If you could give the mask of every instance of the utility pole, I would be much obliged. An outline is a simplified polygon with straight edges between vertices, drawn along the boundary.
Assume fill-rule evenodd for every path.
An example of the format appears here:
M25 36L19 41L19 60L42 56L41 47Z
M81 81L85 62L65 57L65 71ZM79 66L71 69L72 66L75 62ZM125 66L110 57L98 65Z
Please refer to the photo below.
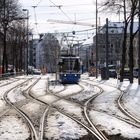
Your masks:
M96 1L96 78L98 78L98 28L97 30L98 26L97 24L98 22L97 18L99 17L97 17L98 13L97 2L97 0Z
M139 28L138 38L139 42L138 51L138 85L140 85L140 0L139 1L139 26L138 30Z
M98 3L97 0L96 1L96 78L98 78L98 58L99 60L98 53L98 9L108 4L110 2L108 1L100 7L98 7Z
M29 10L27 9L22 9L22 10L27 12L27 49L26 53L27 51L26 58L26 73L28 76L28 56L29 42Z
M109 79L109 75L108 62L108 48L109 44L108 37L108 18L106 18L106 79L108 80Z

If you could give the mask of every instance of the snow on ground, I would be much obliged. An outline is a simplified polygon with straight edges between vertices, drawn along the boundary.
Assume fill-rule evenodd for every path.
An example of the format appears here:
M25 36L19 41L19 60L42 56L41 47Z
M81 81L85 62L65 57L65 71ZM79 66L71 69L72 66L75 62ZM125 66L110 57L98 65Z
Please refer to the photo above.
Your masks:
M49 85L49 91L55 93L59 92L63 90L64 90L64 85L61 84L57 85L52 84L54 85Z
M95 109L103 110L107 112L112 112L110 113L114 114L127 118L116 106L116 100L119 96L121 94L119 90L115 89L118 87L120 87L120 89L124 91L128 91L129 92L125 94L128 96L124 96L125 105L132 111L135 109L133 108L137 108L139 112L135 112L135 113L139 114L140 110L138 105L140 104L139 101L139 96L137 97L135 96L139 94L138 90L136 93L136 91L138 88L138 86L130 86L129 81L126 80L122 83L119 82L119 80L110 78L109 80L101 80L100 76L98 79L89 77L86 75L82 75L82 79L89 80L90 80L89 83L94 85L95 83L94 81L98 82L98 85L96 82L97 85L102 87L103 88L105 92L93 101L93 105L97 108ZM98 125L110 135L113 135L120 134L124 137L129 138L140 138L140 129L134 127L122 121L115 118L104 113L99 112L92 110L90 112L90 117L94 120L92 121L98 124ZM62 100L54 104L57 106L59 106L63 108L66 112L71 113L80 117L82 117L81 110L81 108L78 108L73 104L66 102L63 100ZM70 93L74 91L78 91L76 85L72 85L74 87L70 88L68 88L72 86L70 85L64 92L59 93L59 95L65 95L65 92L67 92L66 95L72 94ZM98 92L96 91L100 89L93 89L92 86L85 86L85 91L89 91ZM83 93L81 97L80 94L79 94L77 99L81 101L82 100L84 95ZM132 108L132 104L136 105ZM132 92L133 94L133 99L132 96ZM130 105L131 107L131 108L129 107ZM134 101L135 98L135 103ZM131 99L131 104L130 102Z
M17 77L21 79L21 80L14 82L12 82L11 83L11 79L7 80L9 81L5 80L9 83L9 82L12 84L8 84L8 85L0 87L0 113L6 109L7 107L6 103L3 98L5 92L16 86L25 81L25 79L24 81L25 76L19 76L21 77ZM16 98L19 100L21 100L21 97L23 100L24 97L20 95L18 95L18 93ZM13 99L13 95L10 97L13 102L15 102L15 96ZM29 76L28 78L30 78ZM13 79L12 80L13 81Z
M126 80L121 84L117 79L101 80L101 78L96 79L95 77L90 77L89 78L87 74L83 74L81 79L88 80L89 83L94 84L96 80L99 86L103 88L105 92L93 101L93 106L95 106L99 109L118 114L122 116L124 115L115 106L115 100L120 95L119 91L115 87L120 87L121 90L125 91L123 98L123 102L125 106L130 112L134 113L137 118L140 118L140 88L137 83L136 79L134 84L130 84L128 80ZM107 115L106 113L100 112L93 110L90 111L90 116L95 123L103 130L105 130L108 134L112 135L119 134L127 138L140 138L140 129L134 127L120 120L119 120L112 116ZM79 138L82 134L87 135L86 131L74 122L61 114L61 116L58 112L54 112L52 116L49 116L48 121L48 126L45 134L48 138L65 139L64 135L65 136L69 136L69 139L75 138ZM12 139L20 138L20 140L27 138L29 135L27 126L20 127L23 125L20 123L18 125L19 119L17 122L16 117L11 116L4 117L0 122L0 139L8 139L11 135ZM32 90L34 95L49 103L53 103L56 100L58 100L58 98L50 94L46 94L47 82L55 79L55 75L48 74L42 77L39 83L35 85L35 86ZM64 99L55 103L55 105L66 111L67 113L71 113L81 118L82 118L82 110L76 103L66 102ZM78 95L72 96L82 101L83 99L87 99L91 95L86 94L87 91L93 95L100 89L89 86L84 85L85 91L84 89L85 94L81 93L82 96ZM71 94L74 92L80 91L82 89L76 85L68 85L66 90L58 94L60 96L66 96ZM20 80L4 87L0 87L0 98L2 98L5 91L18 84L24 81ZM29 106L29 112L36 114L36 110L40 110L39 106L33 103L23 107L27 111ZM64 89L64 86L60 85L54 86L56 85L50 85L50 90L54 92L58 92ZM18 95L18 88L17 94L13 96L9 96L10 100L13 100L13 102L17 101L23 97ZM0 100L0 112L5 108L5 102L2 100ZM106 85L111 85L111 87ZM10 121L12 122L10 125ZM25 132L24 134L21 132ZM13 130L9 129L12 128Z
M0 80L0 86L7 85L5 84L11 83L17 80L18 79L13 78L9 78L5 80ZM1 77L0 76L0 78L1 78Z
M126 116L119 110L119 108L115 105L117 104L116 100L117 100L121 93L119 90L113 87L111 87L106 84L100 84L97 86L100 86L104 91L104 92L94 99L90 106L93 107L98 110L102 110L114 114L124 117ZM91 82L92 81L88 81L86 82L91 83L95 85L98 84L93 81Z
M36 83L31 90L31 92L35 95L33 96L37 96L36 97L45 95L47 91L47 79L48 78L44 79L44 75L43 77L40 81L39 79L39 82Z
M27 125L23 122L23 119L16 115L12 113L9 113L12 115L7 115L1 118L0 123L0 140L27 140L25 139L29 138L30 134L30 132Z
M96 123L99 127L101 130L105 130L106 133L110 135L114 135L121 134L122 137L123 135L123 137L132 139L136 138L140 138L140 129L137 128L124 122L113 117L104 113L99 112L95 111L90 111L90 115L92 119L93 122L97 122Z
M53 95L47 95L39 97L39 99L49 104L53 103L54 101L58 100L58 97L57 97Z
M47 122L48 120L48 125L45 129L45 137L48 137L46 138L53 140L51 139L63 140L67 139L68 140L74 139L78 139L83 136L86 135L88 135L88 132L82 127L74 121L63 115L57 112L55 112L51 114L52 115L48 117Z
M100 87L101 86L104 90L106 92L102 94L93 101L93 105L96 108L103 110L107 112L110 111L113 113L118 114L122 116L123 115L113 103L115 103L115 99L119 96L118 91L115 91L115 88L113 90L113 87L117 87L118 87L123 91L125 91L123 98L123 103L129 112L131 112L135 114L134 116L137 116L137 118L140 118L140 107L139 109L140 101L140 87L139 87L136 79L134 80L134 84L130 84L128 80L124 80L123 84L122 82L121 84L117 79L113 79L111 78L108 80L101 80L100 78L96 79L92 77L93 78L89 77L93 84L95 80L97 82L98 82ZM140 129L135 128L130 125L119 120L104 113L99 112L91 110L93 111L90 112L90 116L93 120L93 122L95 122L104 129L107 133L111 135L120 134L125 137L128 138L140 138ZM110 86L114 86L112 87L110 87ZM111 85L109 86L106 85Z
M4 93L9 90L13 87L17 86L18 85L24 81L24 79L22 80L20 80L16 82L14 82L8 85L1 87L0 88L0 98L3 98Z
M125 94L123 98L123 103L128 111L133 113L135 117L136 116L139 120L140 118L140 85L139 87L137 83L135 83L131 85L130 84L129 88Z
M26 97L22 95L22 92L20 88L19 88L15 89L15 90L8 93L8 97L12 103L13 103L26 99ZM13 92L14 92L14 93L13 94Z
M75 84L74 85L72 84L68 85L67 85L65 90L61 92L57 93L57 95L62 97L69 96L70 95L81 91L81 87L79 85Z
M80 117L78 118L82 118L82 110L80 106L78 104L66 101L67 100L63 100L59 101L53 104L56 106L59 106L59 108L64 110L66 112L74 115Z
M79 101L83 101L87 99L88 99L93 96L98 92L99 92L99 88L94 86L89 85L91 84L87 84L80 82L79 82L84 88L84 90L79 94L77 94L70 97L73 99L75 99Z

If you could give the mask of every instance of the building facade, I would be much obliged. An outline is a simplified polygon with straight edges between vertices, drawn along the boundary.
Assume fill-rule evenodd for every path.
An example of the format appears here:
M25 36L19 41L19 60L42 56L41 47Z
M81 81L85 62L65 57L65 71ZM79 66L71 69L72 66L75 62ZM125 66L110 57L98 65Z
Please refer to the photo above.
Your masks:
M98 49L98 67L102 67L106 66L106 57L108 57L108 64L111 65L115 65L119 67L121 66L122 52L123 33L124 26L123 23L119 22L110 22L108 25L108 53L105 51L107 50L106 46L106 26L104 26L99 30L97 36L98 34L98 39L97 43ZM134 63L134 67L137 67L138 65L138 53L137 55L138 49L138 36L136 35L134 39L133 46L134 44ZM128 53L129 55L129 47L130 43L129 38L129 25L127 31L127 37L126 54L126 67L128 67L128 62L129 58ZM93 38L94 41L92 42L95 44L93 48L92 47L93 57L93 61L94 65L96 62L96 34ZM133 32L135 32L138 28L138 23L134 23L134 28Z

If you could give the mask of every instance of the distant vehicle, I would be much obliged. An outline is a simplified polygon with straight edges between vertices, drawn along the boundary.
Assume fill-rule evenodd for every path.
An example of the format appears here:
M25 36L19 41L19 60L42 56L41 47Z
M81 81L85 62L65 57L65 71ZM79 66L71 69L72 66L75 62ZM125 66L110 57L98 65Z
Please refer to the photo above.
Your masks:
M113 78L117 78L117 73L115 69L109 69L109 77Z
M129 68L124 68L123 80L124 79L130 79L130 72ZM119 80L120 78L120 72L118 78Z
M76 56L72 55L64 55L66 56L61 56L59 62L59 72L60 70L59 76L60 82L66 84L64 83L70 84L74 84L79 82L80 76L81 75L80 70L80 58Z
M136 78L138 78L138 68L134 68L133 71L133 76Z
M41 70L37 69L33 69L33 74L38 75L42 74L41 73Z
M115 71L116 67L115 65L108 65L109 70L110 69L114 69Z
M130 72L129 68L125 68L124 71L124 73L123 78L126 79L130 79ZM133 71L133 76L134 78L138 78L138 68L134 68ZM118 79L120 79L120 75L119 73Z

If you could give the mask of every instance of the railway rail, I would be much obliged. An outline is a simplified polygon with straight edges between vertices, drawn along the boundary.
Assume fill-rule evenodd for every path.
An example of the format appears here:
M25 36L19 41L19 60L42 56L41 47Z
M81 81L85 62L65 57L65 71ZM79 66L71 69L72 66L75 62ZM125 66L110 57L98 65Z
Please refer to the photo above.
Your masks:
M82 107L84 111L84 115L90 125L94 131L95 133L96 131L96 135L97 134L99 139L106 140L107 140L106 136L98 129L90 119L87 112L87 106L90 101L97 96L102 93L102 89L100 87L100 91L93 96L87 101L85 103L83 107L80 103L81 108ZM77 92L78 93L74 93L68 96L67 96L64 98L63 99L65 99L69 101L68 98L74 95L79 94L81 93L79 92L82 92L84 89L82 85L78 85L81 87L81 91ZM56 95L56 96L61 99L56 100L58 101L62 99L63 98L62 97Z
M4 95L4 100L5 100L8 105L9 103L9 106L13 108L23 119L25 119L28 126L31 132L31 134L32 140L38 140L37 134L32 122L30 119L24 112L14 105L15 104L11 102L8 98L8 93L14 89L27 82L28 81L30 80L28 79L26 80L20 84L15 86L12 88L6 91Z
M123 91L121 91L121 95L119 97L117 101L119 107L122 112L132 119L136 122L139 123L139 127L140 125L140 118L139 120L136 116L135 118L135 115L129 112L124 106L122 100L122 98L125 92Z
M122 113L123 113L131 119L135 121L137 123L139 123L139 125L134 125L140 127L140 118L139 120L136 116L135 118L135 115L130 112L128 111L130 110L128 110L124 107L122 97L123 99L124 94L128 92L128 90L124 91L123 92L120 88L120 86L117 86L107 85L115 88L117 88L120 92L121 93L117 100L117 102L118 106ZM130 121L127 122L133 125L134 123Z
M13 81L9 80L9 82L2 84L0 84L0 87L3 87L8 85L14 82L16 82L20 80L21 79L14 79Z
M68 102L72 102L67 99L71 96L70 95L63 97L57 96L59 95L53 94L53 95L57 97L58 99L53 102L50 104L47 103L39 99L32 94L34 93L29 92L29 95L34 99L47 105L48 106L49 106L49 110L52 108L57 110L58 111L62 114L73 120L82 126L86 129L92 134L95 136L96 136L97 139L102 140L106 140L108 139L104 136L102 136L104 135L99 133L102 133L98 130L94 130L97 129L94 125L94 128L92 128L93 126L93 122L91 126L86 125L78 119L74 117L72 117L74 116L70 114L65 112L54 105L53 104L63 99L63 100L67 100ZM43 122L40 124L42 124L41 126L42 126L42 129L40 131L41 132L40 135L40 139L44 138L43 137L42 135L44 134L42 132L43 126ZM76 93L71 94L71 95L78 94L82 91L83 91L83 87L80 92ZM43 116L45 116L41 118L43 119L42 120L44 121L44 117L46 116L45 111ZM48 112L48 108L47 108L46 112ZM88 115L84 115L87 117L88 119ZM53 93L49 93L51 94Z
M33 123L32 122L31 118L27 117L29 116L17 106L9 100L8 95L9 92L14 89L23 84L27 82L29 80L27 80L20 84L5 92L4 96L4 100L9 104L10 109L9 107L4 113L0 115L0 117L4 115L6 113L12 108L21 116L26 120L31 132L31 139L34 140L43 140L44 138L44 123L48 116L51 110L51 109L55 109L55 110L71 119L76 122L84 128L99 140L108 140L108 139L96 126L92 120L91 121L89 116L90 106L90 102L93 101L93 100L104 92L102 88L100 86L101 83L95 82L98 84L92 84L88 82L86 82L86 78L83 82L81 79L81 83L84 82L90 84L99 88L100 90L99 92L87 99L85 103L83 104L78 103L73 101L74 100L70 100L71 97L80 94L84 91L84 87L80 83L81 90L78 92L73 93L65 96L60 96L59 92L62 92L67 89L64 88L64 89L60 91L55 93L49 91L48 90L46 94L49 94L54 96L58 98L54 101L50 103L48 103L38 98L40 97L34 96L34 93L32 93L32 88L36 85L39 80L41 80L42 79L38 78L26 89L23 92L23 93L26 97L26 98L37 102L45 105L46 107L43 114L41 114L42 116L40 120L39 127L39 132L37 133ZM116 100L119 107L118 108L128 117L132 119L130 120L128 120L124 118L110 113L104 112L100 110L97 109L97 111L105 113L116 118L134 126L138 128L140 128L140 125L135 123L140 123L140 120L136 120L138 119L133 117L135 116L130 116L130 114L124 107L122 102L122 98L124 94L124 92L120 90L120 94L121 93L117 100ZM63 100L67 101L65 102L73 103L73 102L77 104L77 106L83 108L83 116L88 123L86 123L82 122L79 118L68 112L67 112L57 105L56 103ZM134 122L131 121L133 118ZM114 88L118 89L115 87L114 87Z
M139 123L140 123L140 120L137 118L132 114L126 110L122 103L122 98L125 92L120 90L121 89L117 86L114 86L106 84L108 86L115 88L120 91L121 94L120 95L118 98L117 100L116 98L116 104L118 104L118 107L122 113L126 115L129 119L130 120L127 119L114 114L113 115L103 111L97 109L93 109L92 107L92 109L99 112L105 113L116 118L125 122L129 124L138 128L140 128L140 124L136 124ZM99 83L101 82L97 82L95 81L93 82ZM99 85L98 87L100 88Z

